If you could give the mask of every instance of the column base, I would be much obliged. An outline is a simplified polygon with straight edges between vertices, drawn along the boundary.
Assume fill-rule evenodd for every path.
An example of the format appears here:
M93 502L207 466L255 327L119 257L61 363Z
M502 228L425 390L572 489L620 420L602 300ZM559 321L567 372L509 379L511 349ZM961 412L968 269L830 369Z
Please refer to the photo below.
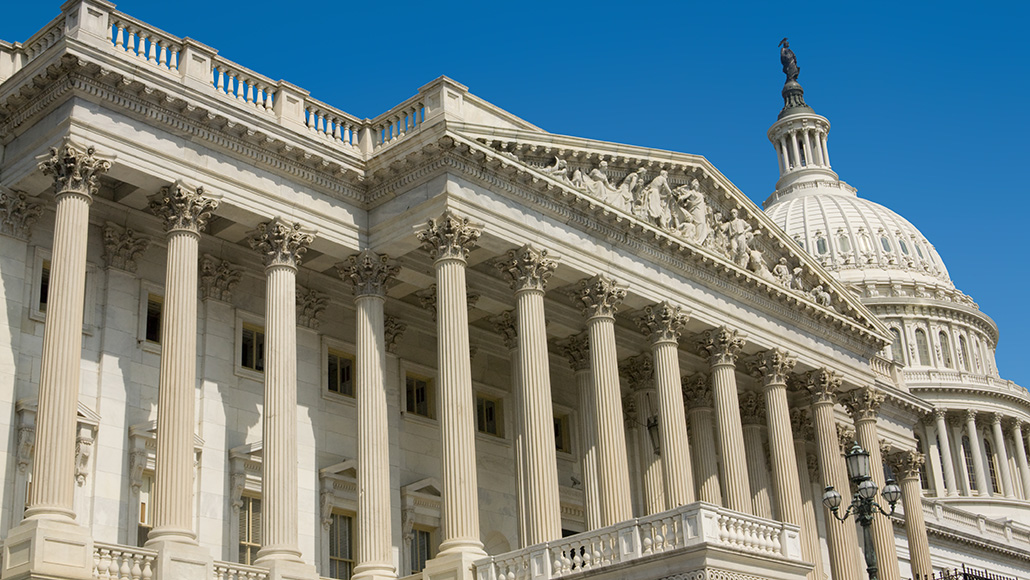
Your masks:
M277 559L259 563L260 566L265 567L269 570L268 580L319 580L319 575L316 570L314 565L298 561L290 560L281 560Z
M398 576L394 567L388 564L374 564L372 565L359 565L355 567L352 577L353 580L396 580Z
M70 580L87 580L93 578L93 539L89 530L72 521L33 519L23 521L9 532L3 546L2 569L0 576L3 580L44 579L60 578Z
M155 573L155 578L172 578L184 580L208 580L214 577L213 558L209 550L195 544L168 540L160 540L147 543L147 548L156 550L158 554Z
M454 552L442 554L435 558L427 561L423 573L423 580L475 580L475 573L473 567L473 563L488 556L481 551L477 553L465 552Z

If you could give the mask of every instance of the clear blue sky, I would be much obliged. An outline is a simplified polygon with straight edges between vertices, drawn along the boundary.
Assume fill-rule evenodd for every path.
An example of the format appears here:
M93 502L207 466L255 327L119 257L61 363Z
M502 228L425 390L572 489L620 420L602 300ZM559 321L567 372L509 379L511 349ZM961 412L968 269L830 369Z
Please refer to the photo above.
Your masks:
M192 37L218 50L222 55L275 79L283 78L310 91L313 96L360 117L372 117L415 93L421 85L443 74L460 81L475 94L551 132L704 155L758 204L774 189L778 164L765 134L782 105L777 42L786 35L798 57L807 102L833 124L829 142L834 169L864 197L888 206L910 220L937 246L957 287L972 296L1001 329L997 359L1002 376L1030 387L1030 308L1027 303L1030 261L1025 234L1030 188L1020 170L1030 157L1030 52L1025 27L1030 18L1030 4L946 2L535 2L246 2L222 3L185 0L161 2L119 2L118 9L173 34ZM59 12L60 0L9 1L0 20L0 39L22 42Z

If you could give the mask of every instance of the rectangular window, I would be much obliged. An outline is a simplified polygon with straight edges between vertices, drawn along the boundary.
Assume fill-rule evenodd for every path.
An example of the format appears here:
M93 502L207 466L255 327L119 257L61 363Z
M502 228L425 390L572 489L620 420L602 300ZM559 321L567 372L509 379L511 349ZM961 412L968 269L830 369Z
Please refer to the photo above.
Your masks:
M154 496L154 483L153 476L149 474L143 474L139 491L139 509L137 527L137 547L143 547L148 539L151 530L153 526L152 505L152 499Z
M163 303L163 297L148 292L145 326L145 340L151 343L160 344L161 338L161 330Z
M554 433L556 450L561 452L571 453L571 444L569 430L569 420L568 415L555 415L553 419L554 421Z
M432 532L425 529L420 529L416 527L412 530L413 536L411 543L411 551L410 558L412 574L420 572L425 568L426 561L433 557L433 550L431 538Z
M434 402L433 383L432 379L422 376L411 374L406 375L406 411L418 415L431 418L433 417Z
M329 532L329 578L347 580L351 577L354 565L353 550L353 521L351 517L337 513L332 513Z
M44 260L42 264L42 271L40 281L40 287L38 304L38 308L41 313L45 313L47 309L50 272L51 263L50 260Z
M497 436L503 436L502 425L502 410L501 401L484 395L477 394L476 399L477 421L477 428L479 432Z
M354 360L350 355L333 349L329 349L327 360L327 374L328 378L327 389L330 392L352 397L354 396L353 374Z
M260 372L264 371L264 349L265 335L263 327L247 323L243 323L242 327L241 342L241 367Z
M240 509L239 514L239 563L250 565L254 563L261 545L261 499L243 495L242 500L243 504Z

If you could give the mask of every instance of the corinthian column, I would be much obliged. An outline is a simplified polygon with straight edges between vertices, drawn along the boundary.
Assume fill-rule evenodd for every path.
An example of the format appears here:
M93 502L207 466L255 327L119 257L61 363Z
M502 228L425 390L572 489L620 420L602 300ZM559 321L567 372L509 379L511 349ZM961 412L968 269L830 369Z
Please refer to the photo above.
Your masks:
M678 340L681 332L688 319L679 306L674 306L666 301L652 306L645 307L643 315L637 318L637 323L650 340L654 365L654 381L658 397L660 457L664 473L664 483L665 509L672 509L694 502L693 476L681 385L678 349Z
M264 402L263 409L262 494L262 513L261 529L263 544L258 553L257 563L275 568L279 562L302 563L298 542L297 406L296 305L296 275L302 255L313 240L313 236L303 231L300 225L276 219L259 225L249 236L250 246L260 253L264 261L266 278Z
M856 436L860 445L868 452L872 479L881 491L885 486L885 478L883 470L883 460L876 424L879 409L886 396L880 391L871 387L862 387L851 391L842 398L842 402L855 421ZM875 517L872 522L873 542L878 557L879 577L883 580L901 580L894 538L893 525L888 517Z
M838 439L833 410L841 383L840 375L826 369L819 369L809 373L806 377L806 386L812 397L811 410L815 431L820 474L822 474L824 487L832 486L843 492L850 489L849 483ZM855 527L852 522L841 523L827 514L826 523L832 577L836 579L859 579L862 573L857 566L858 545Z
M644 509L646 516L665 511L664 480L660 458L651 441L649 427L657 425L658 408L654 383L654 373L653 362L649 354L644 353L625 360L620 364L620 372L631 389L631 395L623 402L626 415L626 428L632 435L631 440L635 443L639 471L643 476L643 485Z
M746 460L735 375L736 358L745 342L743 337L736 332L724 326L704 333L699 345L702 356L707 357L711 367L713 394L718 432L718 444L721 457L722 479L725 488L727 508L747 514L753 513Z
M948 427L946 424L947 409L941 408L935 408L933 412L940 447L946 488L948 496L956 496L959 494L955 471Z
M889 456L894 473L899 479L902 495L902 503L904 511L904 518L910 556L910 562L913 578L930 578L933 573L921 498L920 472L925 462L924 455L915 451L906 450L894 453Z
M709 375L705 373L697 373L692 376L682 378L681 383L689 424L690 438L694 443L691 447L694 454L698 483L698 500L716 505L723 505L721 486L719 482L717 451L714 432L711 383Z
M767 413L760 394L752 391L739 393L739 408L742 415L742 425L749 480L749 484L752 496L752 508L755 515L773 520L773 513L770 498L770 481L762 432Z
M167 253L165 288L161 328L161 352L157 414L154 525L147 544L169 541L197 544L192 522L193 507L195 402L197 343L198 248L200 233L218 202L206 197L202 188L190 189L179 182L149 198L149 209L163 219L167 236Z
M589 337L587 333L581 333L557 342L556 346L568 360L575 374L578 395L580 424L581 455L587 531L601 527L599 480L596 436L597 428L595 424L596 414L594 401L593 384L590 366Z
M980 441L976 426L976 421L977 411L972 409L966 409L965 414L967 433L970 443L970 452L972 456L974 468L974 475L976 486L980 496L986 497L991 495L987 482L984 461L983 445Z
M556 267L556 262L547 256L547 252L526 245L518 250L509 250L506 259L497 266L515 291L518 331L520 342L518 364L521 392L518 410L522 417L520 422L525 428L521 447L525 481L526 538L528 546L561 538L560 504L557 476L557 461L554 440L554 429L543 299L546 282Z
M601 501L601 526L608 526L630 519L632 515L631 500L621 396L620 391L614 329L614 314L627 293L617 285L615 281L603 275L599 275L581 282L572 296L582 305L589 332L591 365L594 389L596 438L598 454L598 464L606 467L600 471L599 486Z
M821 543L815 510L823 508L815 502L812 483L819 480L818 458L807 452L808 443L815 440L813 426L805 409L795 408L789 410L791 431L794 439L794 454L800 491L801 513L801 533L803 537L803 555L806 561L813 563L813 569L808 575L809 580L822 580L826 577L823 572L824 563L822 558Z
M110 168L110 162L96 158L93 146L81 151L66 141L62 148L51 148L49 158L39 163L39 169L43 174L53 176L56 207L47 310L44 332L32 472L33 480L25 512L25 519L46 519L70 521L74 519L73 502L75 474L76 418L79 388L89 208L98 188L96 179Z
M793 445L793 436L786 392L786 380L797 361L782 349L771 349L758 355L751 363L752 374L759 376L762 382L769 441L770 456L778 516L780 520L797 525L803 526L802 503L798 478L797 459ZM802 544L806 549L805 558L809 561L813 561L817 554L807 553L808 542Z
M396 572L392 562L391 513L388 412L384 375L386 371L385 325L383 306L386 285L400 269L391 264L387 256L365 250L338 267L341 277L353 284L356 310L356 360L355 387L358 421L358 511L357 516L358 532L357 555L354 577L365 579L396 578Z
M1030 466L1028 466L1022 428L1023 422L1017 419L1011 424L1012 436L1014 441L1016 458L1024 491L1024 498L1030 499Z
M437 282L436 298L438 363L442 445L443 504L441 555L484 555L479 529L478 490L475 451L475 417L469 351L466 273L467 255L480 236L482 230L471 225L468 220L445 211L440 218L428 220L426 228L415 233L434 260Z
M526 430L521 403L523 397L519 363L519 351L517 318L514 311L505 311L499 315L491 318L490 322L502 337L504 343L508 350L512 383L511 387L514 404L514 415L513 428L516 494L516 510L518 529L519 547L527 547L527 527L525 507L526 483L523 449Z
M1002 491L1005 497L1010 498L1015 498L1015 494L1012 477L1009 466L1008 455L1001 423L1003 416L1001 413L992 413L990 417L991 421L995 452L998 457L998 466L999 464ZM989 462L991 458L987 458Z

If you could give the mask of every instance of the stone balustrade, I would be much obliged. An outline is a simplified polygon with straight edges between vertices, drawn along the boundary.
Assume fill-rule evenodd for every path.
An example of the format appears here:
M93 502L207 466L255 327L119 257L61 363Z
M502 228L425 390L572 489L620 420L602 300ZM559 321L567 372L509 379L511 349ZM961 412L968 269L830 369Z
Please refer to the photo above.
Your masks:
M559 578L586 571L594 571L659 554L710 546L741 553L782 559L800 563L802 559L799 527L736 512L705 503L698 502L648 517L632 519L618 524L480 560L475 563L476 580L511 580Z
M357 149L360 144L360 131L365 128L365 124L357 118L313 98L307 97L305 101L305 123L307 127L321 137L341 146L352 149Z
M214 564L214 580L267 580L269 574L268 569L236 563L216 561Z
M153 550L96 542L94 546L94 564L93 577L99 579L132 580L147 580L154 577L154 569L157 552Z
M370 122L370 128L372 139L372 146L374 151L402 138L407 134L420 127L425 120L426 109L421 95L416 95L378 116Z
M111 12L110 17L110 40L114 49L138 60L167 71L178 72L179 56L182 50L182 40L121 12Z
M907 370L903 372L905 383L912 387L952 385L959 386L968 385L981 388L985 391L1012 397L1025 401L1030 402L1030 391L1010 380L1001 379L994 376L955 370Z
M923 498L922 503L924 519L931 531L935 528L945 530L949 533L959 532L975 538L1013 548L1022 551L1030 551L1030 527L1013 521L1000 521L988 519L981 515L962 510L933 499ZM899 521L904 517L903 513L894 517Z

